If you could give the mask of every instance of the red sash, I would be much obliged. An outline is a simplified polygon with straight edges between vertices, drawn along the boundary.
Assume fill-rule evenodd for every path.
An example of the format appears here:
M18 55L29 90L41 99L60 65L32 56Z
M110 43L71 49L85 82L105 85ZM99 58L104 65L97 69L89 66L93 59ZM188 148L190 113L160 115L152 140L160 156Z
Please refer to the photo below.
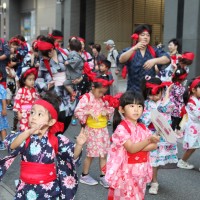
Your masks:
M30 162L21 161L20 178L22 181L28 184L43 184L48 183L57 179L56 168L55 163L50 164L46 164Z
M148 161L148 152L146 151L140 151L136 153L131 153L127 152L128 158L128 164L130 164L143 163Z

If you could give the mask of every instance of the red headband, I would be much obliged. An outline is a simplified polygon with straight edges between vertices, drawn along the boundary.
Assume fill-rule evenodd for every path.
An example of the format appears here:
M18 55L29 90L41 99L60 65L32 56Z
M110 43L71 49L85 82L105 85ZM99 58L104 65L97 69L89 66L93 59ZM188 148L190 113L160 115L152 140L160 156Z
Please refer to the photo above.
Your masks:
M103 99L104 102L108 102L109 106L114 108L118 108L120 105L120 100L119 100L121 97L123 93L119 93L114 96L108 95L106 95L104 96Z
M33 105L37 105L35 104L43 106L44 108L48 110L52 118L53 119L57 120L58 118L58 114L54 107L53 106L53 105L46 101L41 99L37 100L36 100Z
M114 80L110 80L110 81L104 79L98 78L97 78L92 82L96 82L101 83L103 87L107 87L111 85L113 85L111 84L115 81Z
M55 47L54 46L54 45L48 42L43 41L39 40L38 40L36 44L36 46L38 49L39 50L44 51L45 50L49 50Z
M13 43L17 43L19 45L22 43L21 40L20 40L17 38L11 38L9 42L10 44Z
M63 37L64 36L55 36L51 34L48 34L48 36L53 38L54 39L61 39L62 41Z
M189 88L190 90L191 92L192 90L192 89L196 87L200 82L200 77L197 77L192 83Z
M38 73L38 72L36 68L31 68L27 70L26 70L23 75L24 78L31 74L34 74L36 80Z
M159 89L164 87L169 86L173 83L171 82L163 82L159 85L147 82L146 83L146 88L151 88L152 89L151 92L152 95L156 95Z

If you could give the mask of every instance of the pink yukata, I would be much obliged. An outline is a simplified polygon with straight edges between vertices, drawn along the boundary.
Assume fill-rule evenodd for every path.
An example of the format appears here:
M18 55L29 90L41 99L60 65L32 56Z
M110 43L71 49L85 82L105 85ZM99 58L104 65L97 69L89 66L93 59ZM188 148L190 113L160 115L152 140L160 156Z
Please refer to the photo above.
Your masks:
M30 111L32 106L35 101L35 100L39 98L39 95L37 93L35 88L30 88L30 89L25 86L25 87L20 88L17 93L14 102L14 106L13 111L20 112L22 113L22 119L20 121L20 131L23 131L28 129L28 120L30 115Z
M186 110L188 115L188 120L185 126L184 132L183 147L185 149L195 149L200 148L200 99L199 101L196 97L192 96L189 100L186 106Z
M129 120L125 119L124 121L128 126L131 131L131 134L123 124L118 125L117 128L112 136L112 142L110 150L108 154L108 158L106 168L106 173L105 177L110 185L110 187L114 189L113 200L143 200L144 198L146 188L146 184L151 181L152 177L152 168L150 164L150 153L146 151L147 155L147 161L145 162L137 163L137 161L133 164L129 162L129 154L125 148L124 143L130 140L134 143L137 143L142 141L149 137L151 133L144 125L139 123L135 125ZM135 156L135 160L139 160L139 156ZM140 151L136 154L141 153Z
M103 98L97 99L95 98L93 94L90 92L82 96L75 110L75 116L79 119L81 124L86 124L85 129L85 131L87 131L89 135L86 144L87 144L86 153L88 157L104 157L107 155L110 145L110 140L108 131L107 126L107 117L105 117L103 123L101 123L102 117L101 113L105 110L108 114L108 118L109 117L113 114L114 110L114 108L108 106L108 104L101 99ZM91 120L91 116L90 118L86 113L90 111L95 114L96 117L100 117L98 121L94 120Z

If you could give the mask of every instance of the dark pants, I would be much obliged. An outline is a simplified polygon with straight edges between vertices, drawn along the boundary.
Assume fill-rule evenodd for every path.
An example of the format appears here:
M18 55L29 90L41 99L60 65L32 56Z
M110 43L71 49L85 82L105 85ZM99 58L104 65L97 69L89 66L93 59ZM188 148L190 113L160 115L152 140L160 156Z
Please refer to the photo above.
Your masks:
M172 122L172 129L175 130L175 129L180 130L180 126L179 125L182 119L183 118L175 117L171 116Z
M58 119L58 121L64 123L64 130L62 134L66 131L70 124L72 117L73 116L67 116L65 115L65 111L61 111L63 112L59 112Z

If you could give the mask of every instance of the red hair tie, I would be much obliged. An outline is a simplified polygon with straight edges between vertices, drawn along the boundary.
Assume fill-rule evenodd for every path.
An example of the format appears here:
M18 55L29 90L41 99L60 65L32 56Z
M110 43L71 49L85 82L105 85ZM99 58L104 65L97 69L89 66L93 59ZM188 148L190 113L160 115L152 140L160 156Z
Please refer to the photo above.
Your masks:
M152 89L151 92L152 95L156 95L159 89L162 88L169 86L173 83L171 82L163 82L159 85L147 82L146 84L146 88L148 88Z
M10 39L9 44L13 43L17 43L19 45L23 42L17 38L11 38L11 41Z
M106 87L111 86L114 81L115 80L111 80L109 81L104 79L98 78L97 78L92 82L101 83L103 87Z
M43 41L39 40L38 39L36 46L38 49L39 50L43 51L52 49L53 47L54 49L54 45L48 42Z

